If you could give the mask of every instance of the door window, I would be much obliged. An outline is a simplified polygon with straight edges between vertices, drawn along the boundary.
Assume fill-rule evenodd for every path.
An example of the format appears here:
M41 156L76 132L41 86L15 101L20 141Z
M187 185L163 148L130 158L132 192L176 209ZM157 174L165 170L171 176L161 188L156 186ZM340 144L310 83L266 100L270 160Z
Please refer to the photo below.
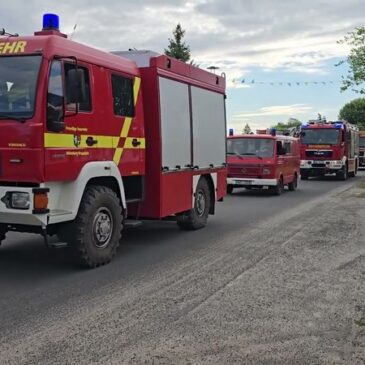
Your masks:
M64 98L62 76L62 66L60 61L54 60L51 66L48 85L47 102L47 122L52 122L56 120L59 120L63 113L64 102Z
M113 104L114 114L119 116L134 117L135 112L134 107L133 87L133 83L132 79L116 75L112 75L112 84Z

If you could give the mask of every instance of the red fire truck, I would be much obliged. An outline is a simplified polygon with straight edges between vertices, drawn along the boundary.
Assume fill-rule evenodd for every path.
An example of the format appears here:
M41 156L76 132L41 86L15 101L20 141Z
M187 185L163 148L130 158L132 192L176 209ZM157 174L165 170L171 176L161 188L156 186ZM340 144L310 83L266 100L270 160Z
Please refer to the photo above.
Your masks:
M5 36L0 39L0 239L4 240L7 231L42 233L48 245L47 235L57 234L61 242L72 246L83 264L91 268L109 262L116 252L126 218L137 220L175 218L181 229L197 229L205 226L209 214L214 214L215 201L220 201L226 193L226 163L225 78L162 55L158 56L142 51L137 61L105 52L71 41L58 30L58 18L53 15L45 15L43 30L29 37Z
M359 134L359 166L361 166L361 167L365 166L365 131L360 131Z
M349 176L352 177L356 175L358 169L359 157L359 132L358 127L344 121L337 121L331 122L315 120L301 127L301 135L300 139L301 143L301 178L305 180L312 176L323 176L326 174L335 174L340 180L346 180Z
M228 193L232 193L234 188L244 187L247 189L258 188L262 189L267 188L276 195L281 195L287 184L289 190L294 191L297 187L300 165L300 155L298 139L288 136L281 135L277 136L275 132L271 134L230 135L227 140L227 158L228 166L227 189Z

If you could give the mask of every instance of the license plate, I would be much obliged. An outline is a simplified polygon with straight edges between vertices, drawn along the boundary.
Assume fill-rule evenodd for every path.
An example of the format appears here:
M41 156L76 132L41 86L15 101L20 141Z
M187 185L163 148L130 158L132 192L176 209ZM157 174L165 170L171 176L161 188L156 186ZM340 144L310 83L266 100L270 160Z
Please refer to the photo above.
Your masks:
M241 184L246 185L250 185L254 182L252 181L246 180L243 182L238 182Z

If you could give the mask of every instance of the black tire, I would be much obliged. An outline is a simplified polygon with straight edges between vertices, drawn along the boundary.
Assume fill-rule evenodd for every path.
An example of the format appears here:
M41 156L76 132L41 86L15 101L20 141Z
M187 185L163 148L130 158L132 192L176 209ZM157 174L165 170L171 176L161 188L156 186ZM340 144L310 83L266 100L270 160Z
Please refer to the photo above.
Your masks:
M200 178L196 189L194 207L190 210L177 215L177 223L181 230L196 230L202 228L206 225L210 209L211 201L211 194L209 186L207 180L204 178Z
M279 180L278 184L275 186L270 188L271 192L275 195L279 196L280 195L284 192L284 184L282 176Z
M234 189L233 185L229 184L227 186L227 192L228 194L232 194L233 193L233 189Z
M298 179L296 173L292 182L288 183L288 187L289 191L295 191L297 189Z
M0 228L0 247L2 243L5 240L7 231L5 227L1 225Z
M301 180L308 180L309 176L306 174L302 173L301 176Z
M347 164L346 164L339 173L336 174L337 178L343 181L347 180L348 178L348 168Z
M119 199L115 192L109 188L101 186L89 186L85 191L81 201L78 213L74 221L63 227L63 231L59 232L60 239L64 238L75 250L76 255L83 267L94 268L109 263L115 255L120 242L123 225L123 221L122 210Z

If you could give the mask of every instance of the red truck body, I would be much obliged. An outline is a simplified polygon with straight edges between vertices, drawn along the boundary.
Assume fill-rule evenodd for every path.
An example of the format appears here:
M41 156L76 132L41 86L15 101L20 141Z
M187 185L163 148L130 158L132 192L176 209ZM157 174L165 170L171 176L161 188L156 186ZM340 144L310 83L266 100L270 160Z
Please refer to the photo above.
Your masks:
M287 136L274 136L267 134L240 135L227 137L227 153L228 171L227 186L228 192L232 192L234 188L244 187L249 189L254 188L268 188L274 193L279 195L283 192L284 186L288 186L290 191L296 189L299 175L300 163L300 156L298 139Z
M143 52L143 65L131 60L127 51L122 56L108 53L71 41L56 29L45 29L29 37L1 37L0 42L0 158L1 165L0 184L0 239L8 230L39 231L43 234L58 232L68 224L72 225L77 219L87 190L92 186L100 186L117 196L124 216L131 218L159 219L175 215L182 228L199 228L204 225L208 214L214 213L215 202L222 199L226 192L225 117L225 79L170 57ZM98 213L98 230L105 232L112 222L105 210L102 216ZM199 206L201 210L200 224L191 224L191 217Z
M334 174L341 179L347 179L348 176L355 176L358 170L359 158L359 132L358 127L344 121L329 122L319 121L312 121L301 127L301 175L302 179L306 179L312 176L323 176L326 174Z

